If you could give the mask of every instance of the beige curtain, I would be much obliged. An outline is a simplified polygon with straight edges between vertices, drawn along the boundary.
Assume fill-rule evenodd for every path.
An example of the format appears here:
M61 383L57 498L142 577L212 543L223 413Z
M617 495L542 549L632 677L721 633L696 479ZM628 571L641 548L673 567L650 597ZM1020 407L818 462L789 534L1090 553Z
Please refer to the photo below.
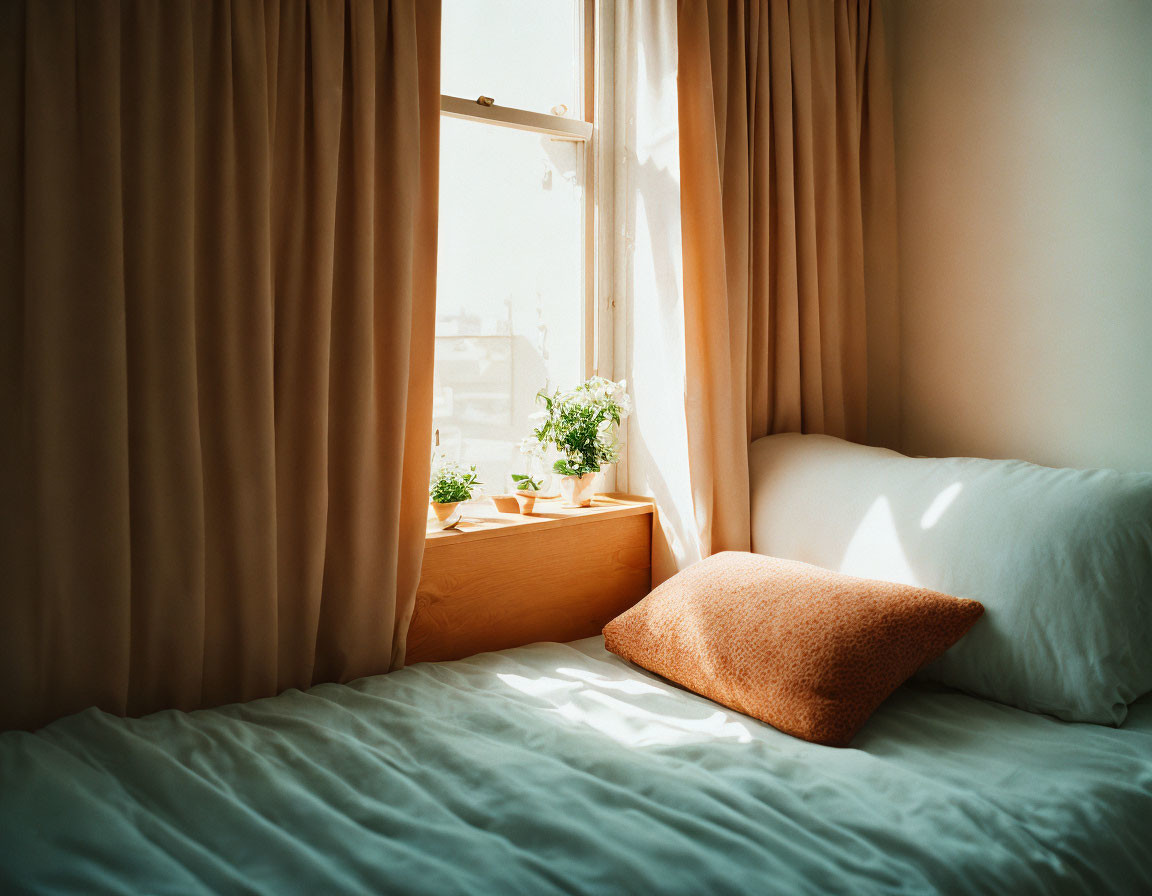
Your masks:
M217 704L386 670L400 663L422 557L431 405L439 112L439 3L420 0L230 0L8 0L0 4L0 341L0 504L0 727L30 727L90 705L125 714Z
M678 72L689 461L696 518L704 553L749 547L748 440L781 431L826 433L864 442L869 435L869 344L887 344L877 332L895 327L895 229L891 99L878 0L824 0L800 3L783 0L681 0L678 24Z

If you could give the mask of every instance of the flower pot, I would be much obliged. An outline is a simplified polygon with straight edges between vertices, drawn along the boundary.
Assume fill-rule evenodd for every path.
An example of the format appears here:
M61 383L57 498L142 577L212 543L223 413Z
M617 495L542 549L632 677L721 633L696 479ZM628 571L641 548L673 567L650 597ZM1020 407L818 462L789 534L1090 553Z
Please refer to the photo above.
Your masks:
M442 522L449 518L455 511L460 502L451 502L447 503L431 502L433 510L438 520Z
M578 476L564 476L560 483L561 493L567 506L587 507L591 504L597 472L591 472Z
M534 507L538 492L534 490L517 489L515 493L520 513L526 515L533 515Z
M489 496L497 511L501 513L519 513L519 508L517 498L515 494L495 494Z

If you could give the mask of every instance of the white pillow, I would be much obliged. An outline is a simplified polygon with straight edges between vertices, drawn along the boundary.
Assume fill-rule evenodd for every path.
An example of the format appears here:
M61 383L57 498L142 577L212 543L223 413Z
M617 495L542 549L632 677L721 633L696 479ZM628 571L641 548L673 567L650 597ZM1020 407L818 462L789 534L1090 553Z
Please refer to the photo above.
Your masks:
M920 676L1005 703L1075 721L1121 724L1131 701L1152 690L1152 474L1051 469L1019 461L996 461L968 458L918 459L825 436L788 434L759 439L751 447L752 550L756 552L810 563L851 575L902 582L982 602L986 617L957 645L922 671Z

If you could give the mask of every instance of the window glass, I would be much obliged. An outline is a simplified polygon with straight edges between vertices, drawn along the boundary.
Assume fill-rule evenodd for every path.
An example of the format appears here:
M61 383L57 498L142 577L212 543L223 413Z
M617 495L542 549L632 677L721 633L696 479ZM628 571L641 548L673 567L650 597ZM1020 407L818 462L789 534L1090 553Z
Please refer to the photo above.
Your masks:
M442 451L451 459L477 466L487 494L507 491L507 473L528 468L517 447L532 428L536 392L545 386L568 388L583 380L583 144L484 123L442 117L434 421L440 432Z
M473 100L480 95L492 97L496 104L549 113L560 103L567 107L570 117L580 118L577 106L581 67L578 12L583 0L443 0L441 90L445 94Z

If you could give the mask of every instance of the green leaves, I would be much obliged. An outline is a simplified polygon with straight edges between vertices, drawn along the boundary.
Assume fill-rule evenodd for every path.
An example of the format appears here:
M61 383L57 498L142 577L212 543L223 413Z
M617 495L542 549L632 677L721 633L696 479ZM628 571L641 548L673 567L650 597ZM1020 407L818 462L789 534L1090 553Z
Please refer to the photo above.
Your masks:
M630 410L630 400L624 389L624 380L618 383L599 377L594 377L570 391L556 391L551 396L541 389L536 398L545 408L544 419L533 433L540 442L553 444L565 456L555 462L553 469L562 475L578 475L599 471L602 465L615 462L619 455L619 446L615 437L615 429Z
M562 475L570 475L579 476L586 472L595 472L595 470L583 468L572 464L568 461L564 459L558 459L553 466L553 470Z
M433 471L429 491L430 499L436 503L451 503L469 500L476 487L480 485L474 465L466 468L456 463L445 461Z
M542 487L542 483L534 479L530 475L513 473L511 477L516 484L517 488L522 490L539 491Z

